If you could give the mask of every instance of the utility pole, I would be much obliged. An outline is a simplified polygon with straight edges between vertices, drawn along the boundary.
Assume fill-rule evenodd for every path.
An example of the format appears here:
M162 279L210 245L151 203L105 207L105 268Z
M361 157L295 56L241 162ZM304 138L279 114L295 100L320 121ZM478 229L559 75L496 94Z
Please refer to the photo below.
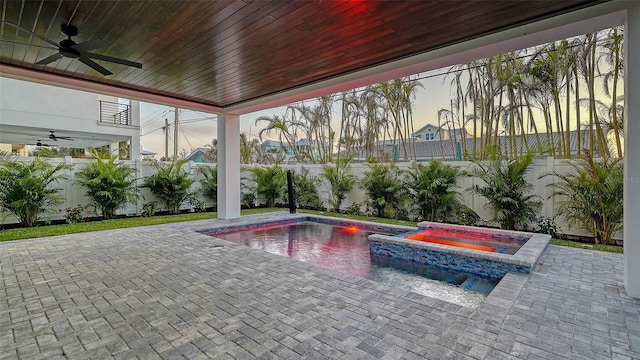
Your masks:
M173 159L175 162L178 158L178 120L179 116L178 109L176 106L174 109L174 150Z
M169 123L168 119L165 118L165 125L163 129L165 133L165 153L164 155L166 160L168 160L169 137Z

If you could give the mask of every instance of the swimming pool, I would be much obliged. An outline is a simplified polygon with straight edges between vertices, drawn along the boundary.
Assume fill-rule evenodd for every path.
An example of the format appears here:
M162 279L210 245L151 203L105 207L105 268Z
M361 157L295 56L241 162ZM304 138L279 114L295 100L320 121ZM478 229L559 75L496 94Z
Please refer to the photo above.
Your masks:
M466 306L474 307L480 304L498 282L471 274L437 267L370 253L368 238L372 234L381 232L391 235L406 231L406 228L389 227L350 222L333 223L329 220L316 218L308 218L293 222L289 221L218 229L206 232L211 236L283 256L310 263L326 268L379 282L384 284Z

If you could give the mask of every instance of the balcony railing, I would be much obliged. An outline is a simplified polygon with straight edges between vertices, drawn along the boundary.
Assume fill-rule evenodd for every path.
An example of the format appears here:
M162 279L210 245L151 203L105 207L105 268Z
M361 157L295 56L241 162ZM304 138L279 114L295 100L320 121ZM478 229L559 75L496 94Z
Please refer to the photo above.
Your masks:
M132 125L131 120L131 110L130 105L118 103L104 101L100 101L100 123L112 124L121 125L125 125L129 126Z

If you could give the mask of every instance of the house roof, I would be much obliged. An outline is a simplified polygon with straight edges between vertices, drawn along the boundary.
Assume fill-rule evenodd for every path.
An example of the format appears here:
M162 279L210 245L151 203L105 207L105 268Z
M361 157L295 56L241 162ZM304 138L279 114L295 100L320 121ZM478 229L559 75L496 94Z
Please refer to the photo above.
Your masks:
M208 153L209 149L204 147L200 147L200 148L193 149L191 153L187 156L186 160L194 160L196 157L205 155Z
M258 100L286 94L291 91L459 43L603 3L615 3L610 0L510 1L467 0L459 1L157 1L40 0L36 1L9 1L4 3L0 39L10 41L1 43L0 62L4 74L54 83L117 91L120 96L147 101L169 99L204 108L232 108ZM109 45L93 50L97 54L143 63L142 69L96 60L114 74L104 76L74 59L64 57L45 66L34 63L57 53L43 38L50 39L54 44L66 37L59 32L62 24L75 25L80 33L73 39L78 43L95 39L104 39ZM19 30L8 23L16 24L29 31ZM9 42L27 43L34 46L15 45ZM131 91L131 96L122 94Z
M414 135L418 133L424 132L429 127L434 129L439 129L441 128L437 126L432 124L428 123L414 132Z
M415 141L416 156L418 160L437 159L443 159L451 160L456 158L457 154L457 146L453 138L448 140ZM520 136L516 136L516 149L526 151L525 137L530 150L537 150L537 144L545 145L548 144L557 148L557 143L560 138L559 133L552 133L551 135L544 133L539 133L539 141L535 134L528 134L524 137ZM581 130L580 147L578 144L577 138L578 131L571 131L570 136L570 151L573 155L577 153L578 148L583 149L589 147L589 130ZM509 137L503 135L498 138L498 142L503 154L508 154L510 150ZM392 157L394 150L390 142L384 145L384 152ZM467 138L465 142L468 153L472 152L473 146L473 138ZM402 146L398 144L399 157L403 159L403 151ZM478 138L476 142L476 149L480 150L480 142ZM461 142L459 138L457 142Z

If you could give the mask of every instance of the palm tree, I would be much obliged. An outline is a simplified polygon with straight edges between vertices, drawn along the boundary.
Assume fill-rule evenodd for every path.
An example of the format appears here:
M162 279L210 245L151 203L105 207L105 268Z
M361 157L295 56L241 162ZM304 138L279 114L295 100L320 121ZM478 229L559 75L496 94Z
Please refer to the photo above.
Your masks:
M209 161L213 163L217 163L217 159L218 151L217 146L218 148L218 140L216 139L212 139L210 143L204 146L207 148L206 156Z
M331 194L329 202L332 207L334 212L340 212L340 207L346 196L352 189L356 181L356 176L346 173L349 169L349 158L343 157L336 161L335 166L333 166L326 164L322 166L322 175L329 184Z
M84 188L92 206L99 210L104 219L110 219L114 217L116 210L122 207L127 203L136 201L140 195L139 189L136 187L135 169L118 160L118 156L114 155L106 156L102 156L94 150L90 153L94 161L90 163L75 174L77 184Z
M147 188L165 205L165 209L172 214L178 213L181 205L191 199L194 195L190 189L195 180L191 177L189 173L181 168L188 161L184 160L175 160L168 164L154 161L152 164L156 171L153 175L147 176L143 179L143 183L141 187Z
M619 78L624 66L621 55L623 50L623 28L615 27L610 30L603 46L605 50L601 56L610 67L609 71L602 73L603 77L603 89L605 94L612 99L611 109L617 108L618 99L618 95L617 91ZM616 151L618 158L622 158L623 152L621 141L621 125L623 122L619 120L617 111L611 111L611 127L614 135L616 147ZM611 92L609 88L610 81L612 84Z
M476 162L476 167L470 173L485 184L472 186L468 190L487 199L486 207L493 212L493 220L499 223L503 229L512 230L521 229L525 230L531 222L535 220L538 211L542 205L541 199L538 195L532 194L534 186L525 180L525 175L529 172L533 159L533 153L528 153L525 157L503 161L502 156L497 156L493 159L485 163Z
M267 207L272 207L275 205L275 201L282 196L286 187L286 180L284 171L277 165L262 167L255 167L249 170L255 175L256 191L257 195L263 199Z
M555 189L553 196L560 196L556 210L557 215L567 218L570 226L576 223L586 230L591 232L596 243L601 244L613 244L613 236L622 229L624 173L620 159L605 159L601 162L595 162L591 155L588 151L583 158L576 162L570 162L576 173L554 173L545 175L555 175L560 179L552 185Z
M461 205L459 201L459 194L454 190L458 187L457 183L461 177L461 172L455 168L433 159L428 165L415 162L411 165L410 171L406 172L406 182L409 193L409 199L414 208L419 212L421 219L429 221L445 221L452 218L455 212Z
M61 172L70 167L63 162L54 165L38 157L31 162L25 163L16 160L12 157L5 155L0 160L0 212L8 212L18 218L22 226L30 227L35 225L40 220L42 215L52 212L51 208L64 202L64 198L59 194L60 188L53 188L54 184L68 178Z
M395 218L401 209L403 209L405 201L404 185L401 178L399 169L392 163L373 163L368 165L368 170L364 172L363 177L360 182L360 187L364 190L367 197L369 206L374 210L374 216L379 217Z

